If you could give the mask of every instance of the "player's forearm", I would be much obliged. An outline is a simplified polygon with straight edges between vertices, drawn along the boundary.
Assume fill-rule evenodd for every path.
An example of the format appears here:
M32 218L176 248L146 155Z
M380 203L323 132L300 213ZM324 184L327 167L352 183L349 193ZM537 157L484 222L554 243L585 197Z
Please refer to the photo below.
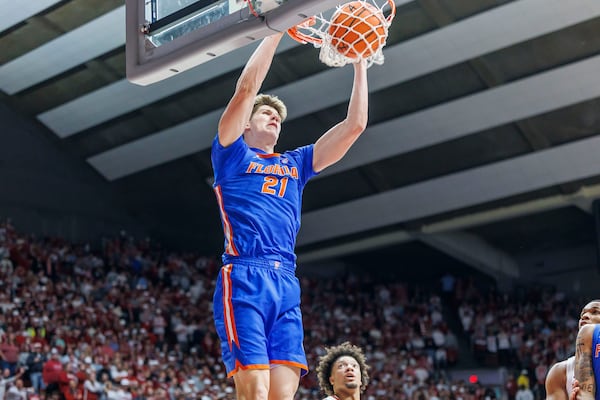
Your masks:
M579 383L578 387L579 389L576 396L578 400L594 400L595 398L596 385L594 372L592 362L592 338L594 329L594 325L586 325L580 329L577 337L576 348L575 373L575 380Z
M595 400L595 380L593 376L593 370L592 372L592 377L585 379L582 381L578 379L576 373L576 377L579 381L579 387L576 393L575 398L577 400ZM587 365L583 367L587 370ZM591 367L591 362L590 365Z
M366 128L368 120L368 86L366 61L362 60L361 62L354 64L354 79L353 86L348 108L347 123L352 126L356 126L361 133Z
M347 116L344 120L333 127L327 132L316 142L313 157L313 168L317 173L337 162L344 156L366 127L368 119L368 89L366 69L366 62L362 62L354 65L355 73L352 91L349 103Z
M235 92L225 109L218 124L219 142L224 146L228 146L240 137L243 133L245 125L251 117L252 108L254 101L270 67L277 46L281 39L282 33L266 37L259 45L252 55L242 72L237 82Z
M267 37L262 41L252 55L241 74L236 87L236 92L247 92L255 95L259 91L271 65L277 47L284 33L278 33Z
M581 391L576 395L576 399L579 400L594 400L595 398L595 396L593 394L582 391Z

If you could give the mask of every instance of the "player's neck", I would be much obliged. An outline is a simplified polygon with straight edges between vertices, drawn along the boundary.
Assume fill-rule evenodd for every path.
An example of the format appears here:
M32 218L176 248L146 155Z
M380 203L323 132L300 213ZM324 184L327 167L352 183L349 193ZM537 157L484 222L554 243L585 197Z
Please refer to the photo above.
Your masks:
M274 152L274 147L272 146L250 146L249 144L249 147L260 150L267 154L273 154Z
M274 148L276 143L274 143L272 139L266 135L258 135L251 132L246 132L244 135L244 140L249 147L261 150L268 154L274 153Z
M360 393L356 392L358 393L348 393L334 394L333 397L336 400L360 400Z

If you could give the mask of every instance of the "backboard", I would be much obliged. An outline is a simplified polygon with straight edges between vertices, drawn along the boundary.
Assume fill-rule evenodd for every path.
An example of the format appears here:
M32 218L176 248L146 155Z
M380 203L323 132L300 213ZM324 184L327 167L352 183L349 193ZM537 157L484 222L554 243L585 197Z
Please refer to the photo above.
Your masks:
M343 2L339 0L126 0L126 59L127 79L135 84L147 85L167 78L263 38L276 32L284 31L311 16L333 8Z

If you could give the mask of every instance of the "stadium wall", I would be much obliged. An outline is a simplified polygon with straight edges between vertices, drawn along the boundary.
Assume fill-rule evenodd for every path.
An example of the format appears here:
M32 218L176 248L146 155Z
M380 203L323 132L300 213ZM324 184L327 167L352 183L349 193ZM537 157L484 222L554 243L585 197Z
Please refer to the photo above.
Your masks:
M540 284L546 284L555 286L565 293L570 295L593 298L598 298L598 284L600 277L597 266L596 247L587 245L561 249L549 249L543 252L524 254L517 257L522 275L519 281Z
M144 233L137 222L127 214L107 182L90 166L81 162L58 148L56 144L59 139L41 125L26 120L6 105L0 103L0 120L3 124L0 133L0 219L10 218L18 231L43 235L54 235L73 241L90 241L107 235L114 236L122 229L139 236Z

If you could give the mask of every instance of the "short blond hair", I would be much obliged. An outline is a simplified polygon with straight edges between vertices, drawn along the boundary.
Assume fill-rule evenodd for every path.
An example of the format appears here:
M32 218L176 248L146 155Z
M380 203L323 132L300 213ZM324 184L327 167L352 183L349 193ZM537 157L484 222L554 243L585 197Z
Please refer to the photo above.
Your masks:
M251 115L255 115L254 114L260 106L265 105L269 106L275 109L278 113L280 117L282 122L286 119L287 115L287 108L281 99L276 96L267 94L258 94L255 99Z

